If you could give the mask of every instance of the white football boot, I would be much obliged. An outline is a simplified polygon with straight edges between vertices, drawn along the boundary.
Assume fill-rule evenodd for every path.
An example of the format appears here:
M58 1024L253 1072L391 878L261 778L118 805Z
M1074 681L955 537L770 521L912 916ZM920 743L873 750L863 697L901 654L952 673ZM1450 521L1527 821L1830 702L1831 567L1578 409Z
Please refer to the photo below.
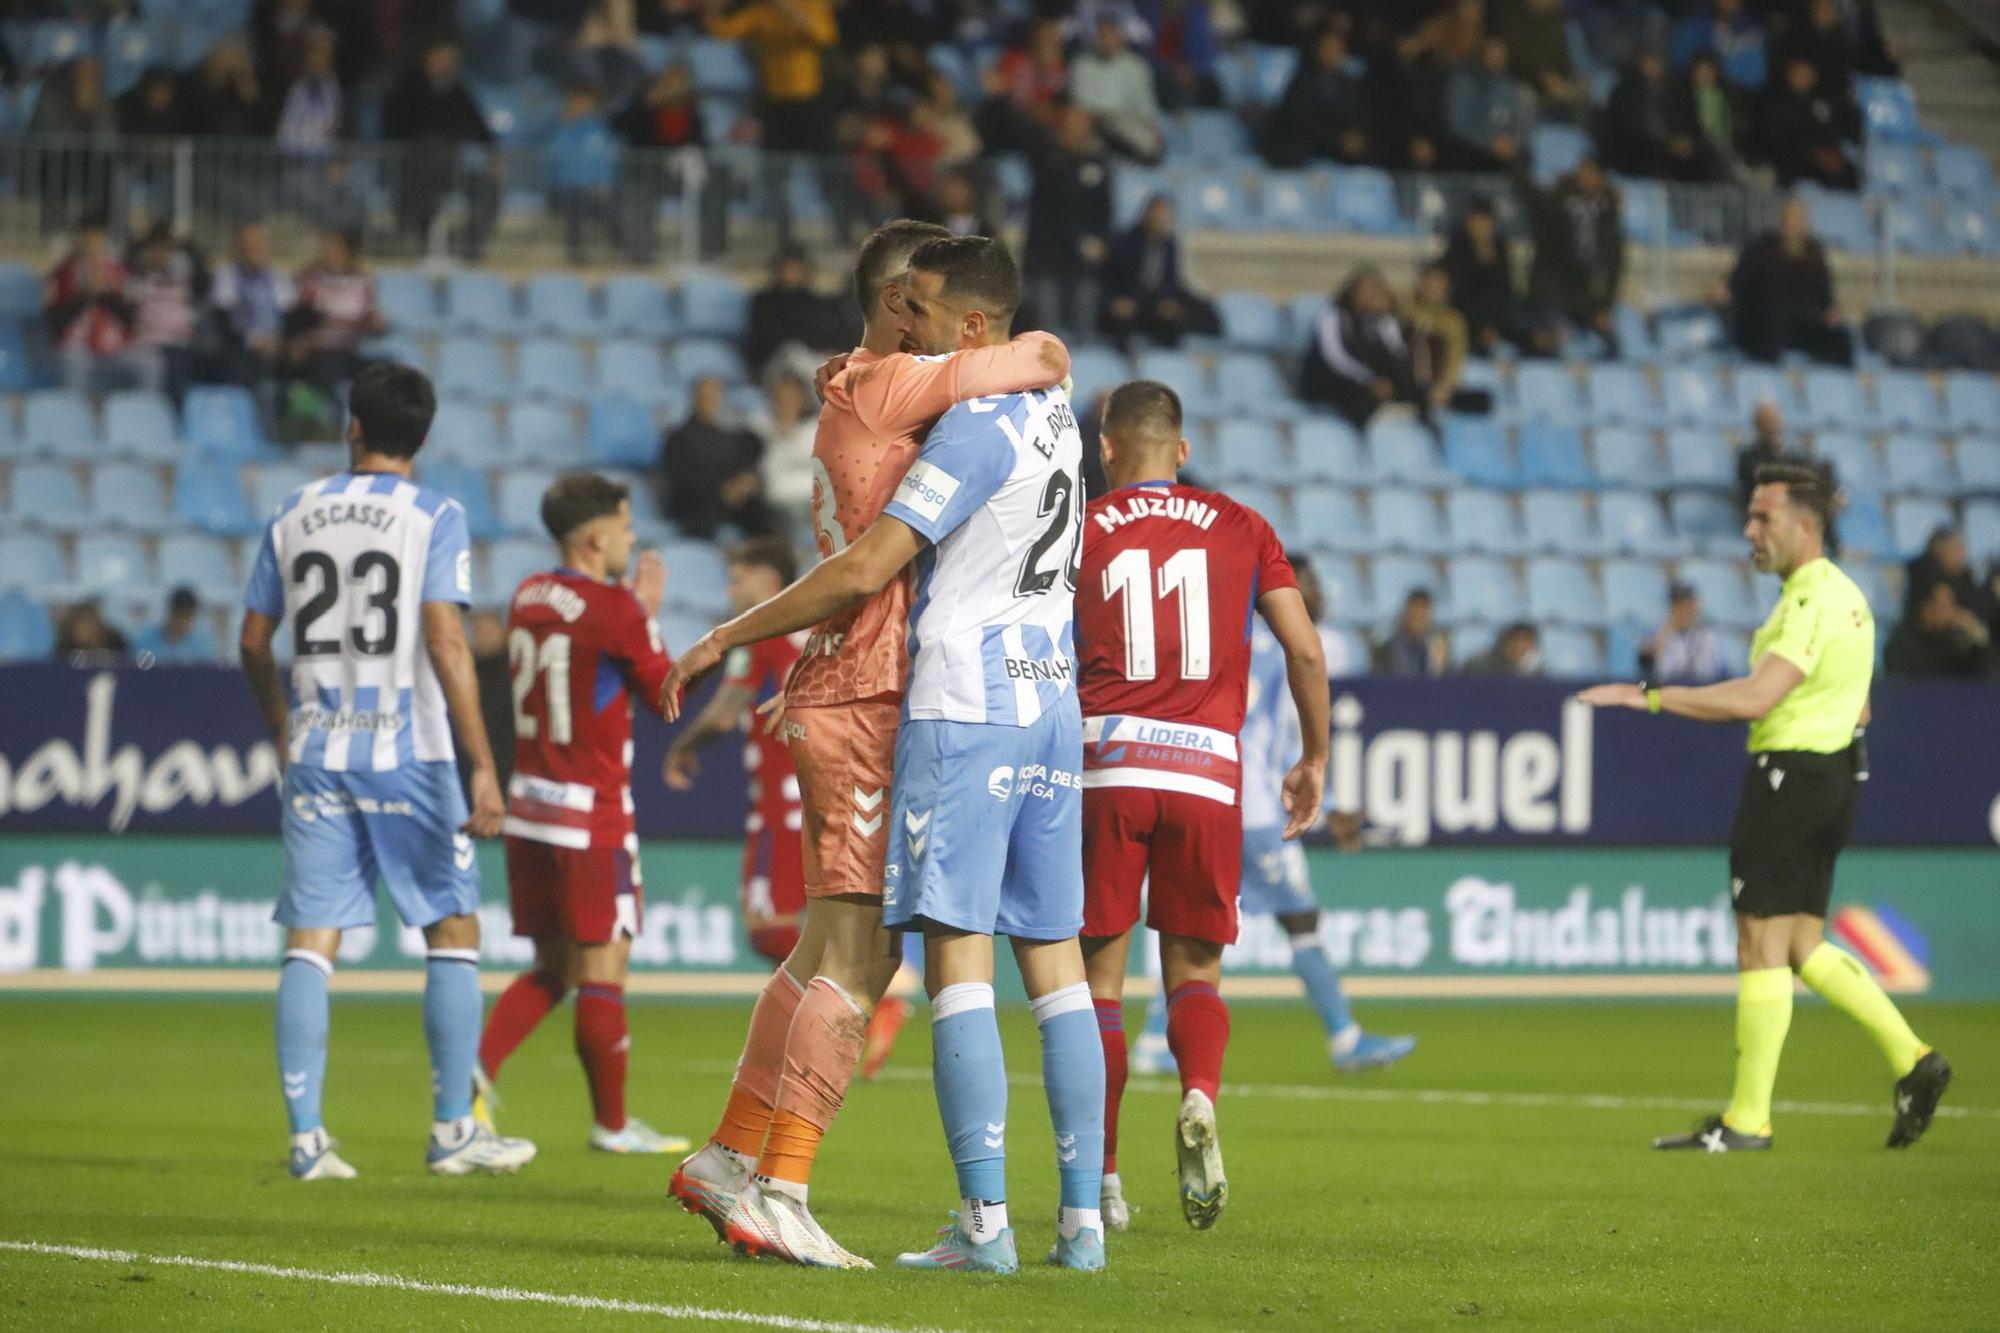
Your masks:
M755 1179L738 1197L725 1223L726 1238L739 1254L777 1258L801 1266L844 1269L873 1269L872 1262L843 1248L813 1218L805 1202L781 1188L766 1188Z
M358 1171L337 1155L335 1142L323 1127L295 1137L290 1150L288 1168L293 1178L302 1181L357 1179Z
M686 1152L692 1145L685 1136L663 1134L637 1118L629 1117L623 1129L613 1131L593 1124L588 1145L593 1150L624 1154L665 1154Z
M1122 1183L1117 1173L1107 1173L1102 1180L1100 1211L1107 1231L1123 1232L1129 1229L1132 1213L1138 1211L1136 1207L1129 1205L1122 1193Z
M1197 1089L1190 1089L1183 1098L1176 1125L1176 1142L1183 1212L1190 1226L1200 1231L1212 1227L1226 1204L1228 1191L1218 1139L1214 1107L1207 1095Z
M464 1143L455 1148L448 1148L433 1136L429 1141L426 1157L428 1170L434 1174L460 1176L478 1172L508 1174L517 1171L536 1156L537 1148L532 1141L522 1138L504 1137L475 1122L472 1132Z

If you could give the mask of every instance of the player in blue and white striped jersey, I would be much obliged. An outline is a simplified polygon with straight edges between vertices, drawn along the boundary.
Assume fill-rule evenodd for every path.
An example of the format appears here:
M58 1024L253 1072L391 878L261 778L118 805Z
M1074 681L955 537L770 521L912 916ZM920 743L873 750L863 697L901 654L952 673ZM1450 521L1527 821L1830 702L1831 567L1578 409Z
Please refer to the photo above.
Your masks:
M435 398L429 379L409 367L377 362L358 373L350 390L349 469L299 489L282 503L265 534L247 590L240 653L249 683L282 755L285 880L273 917L289 932L277 999L277 1049L292 1138L290 1169L299 1180L350 1178L356 1173L334 1151L320 1114L329 1017L327 989L342 931L376 924L375 881L384 881L400 920L423 930L428 949L423 1021L433 1067L434 1113L427 1163L436 1174L515 1170L535 1155L527 1140L499 1138L471 1117L472 1073L481 1019L477 969L479 884L472 838L497 834L504 809L461 618L470 597L470 555L465 514L459 503L411 480L412 463L434 416ZM470 758L470 810L454 764L453 730ZM274 642L284 620L292 621L292 663L281 674Z

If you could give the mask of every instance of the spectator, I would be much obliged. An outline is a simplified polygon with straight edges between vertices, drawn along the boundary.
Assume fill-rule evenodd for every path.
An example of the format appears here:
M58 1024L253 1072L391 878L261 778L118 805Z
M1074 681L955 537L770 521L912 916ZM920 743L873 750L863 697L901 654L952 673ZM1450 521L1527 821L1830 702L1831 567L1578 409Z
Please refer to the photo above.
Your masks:
M1306 350L1300 383L1300 396L1308 402L1332 406L1359 429L1365 427L1378 409L1391 402L1416 403L1420 401L1411 350L1396 316L1393 294L1381 272L1371 266L1359 269L1318 317L1313 338Z
M1730 179L1738 174L1745 119L1741 112L1737 95L1723 80L1719 63L1712 53L1703 53L1695 58L1688 70L1687 84L1697 142L1695 152L1712 154L1725 168Z
M132 273L126 291L131 308L135 349L149 349L158 360L161 386L178 406L194 373L199 311L207 295L208 275L197 251L177 240L170 223L161 220L152 227L135 248Z
M32 192L40 196L40 223L45 234L74 226L79 219L110 214L112 161L107 149L117 132L118 114L104 92L101 67L93 57L75 59L55 72L37 98L27 128L32 135L63 136L67 143L39 146L27 159L33 168Z
M1491 645L1485 650L1462 661L1458 669L1461 674L1470 675L1527 677L1539 676L1542 672L1538 629L1527 621L1515 621L1501 628Z
M1377 160L1386 165L1425 171L1439 169L1450 144L1444 114L1448 67L1435 43L1422 34L1384 35L1373 45L1360 48L1366 64L1365 80L1374 114L1371 136Z
M781 250L773 262L769 284L751 297L743 350L746 363L753 373L763 374L781 348L798 345L816 354L845 349L853 343L845 309L839 301L813 290L810 262L803 247L791 247Z
M1407 593L1401 612L1392 631L1374 650L1372 662L1374 674L1387 676L1427 678L1444 674L1447 660L1447 648L1444 638L1435 630L1433 597L1426 588L1414 588Z
M923 91L912 110L912 120L938 139L936 162L943 167L957 169L971 167L982 152L982 141L971 117L960 102L956 84L943 71L931 70L927 75ZM934 185L924 193L934 193Z
M683 62L667 63L640 94L611 123L626 144L640 148L657 149L700 148L705 142L707 129L689 70Z
M84 663L123 658L130 652L130 645L125 635L106 620L97 601L93 599L76 603L61 614L57 621L54 647L56 658Z
M1989 587L1983 586L1970 569L1966 544L1962 532L1950 527L1939 527L1928 539L1924 551L1907 563L1905 614L1906 618L1918 609L1919 595L1938 582L1950 586L1955 602L1973 616L1991 625L2000 625L2000 606Z
M31 134L104 137L114 134L118 127L117 109L105 94L102 67L95 58L87 55L72 60L54 71L35 99L27 130Z
M1063 109L1053 141L1042 146L1034 159L1024 250L1025 294L1037 319L1050 328L1079 335L1093 326L1098 310L1100 269L1105 259L1111 218L1111 168L1096 138L1089 112L1075 105Z
M255 7L251 28L256 67L268 87L278 88L291 84L306 66L311 38L309 34L316 24L313 12L313 0L262 0Z
M988 91L1006 107L1008 119L1019 123L1007 137L1011 143L1054 130L1060 117L1061 101L1068 89L1069 69L1065 53L1062 20L1044 16L1031 25L1025 42L1004 52L988 80Z
M592 85L608 105L624 104L647 77L637 52L638 33L634 0L590 0L571 43L568 62L571 76Z
M218 343L218 369L223 381L251 386L261 385L274 375L288 316L296 302L296 290L289 276L271 264L268 234L261 223L249 222L239 227L235 259L217 270L209 295Z
M1308 554L1301 550L1287 550L1286 556L1293 569L1300 595L1320 637L1327 675L1333 679L1342 679L1358 673L1364 664L1353 661L1350 638L1321 623L1326 613L1326 598L1323 586Z
M966 236L980 235L991 236L998 234L998 224L985 208L978 186L969 171L957 170L944 173L940 178L935 197L921 212L920 218L943 226L955 235Z
M619 230L630 262L649 263L657 250L661 200L681 191L680 173L674 164L660 161L654 153L661 150L699 151L707 142L708 131L687 65L676 62L667 64L611 122L612 128L628 146L649 151L645 154L624 154L619 165L615 199ZM728 169L719 161L708 162L709 179L700 204L704 237L720 233L723 223L720 211L728 190Z
M382 116L382 138L404 145L396 203L398 229L413 248L422 249L444 201L456 183L467 198L467 225L459 243L464 258L479 259L498 213L499 189L492 164L460 162L465 146L490 144L494 138L482 112L461 79L459 52L452 42L440 40L427 44L418 63L406 72L385 97Z
M1478 196L1468 204L1449 237L1440 262L1446 274L1454 306L1464 318L1471 350L1482 357L1492 355L1515 322L1516 293L1512 260L1505 238L1499 234L1493 202Z
M1499 170L1519 158L1535 123L1534 100L1527 87L1509 73L1507 44L1498 37L1489 37L1482 43L1477 61L1462 62L1450 70L1445 87L1445 128L1451 140L1451 157L1456 166L1469 170Z
M1692 80L1676 81L1670 79L1662 58L1650 51L1641 54L1616 86L1607 105L1601 142L1606 163L1614 170L1631 175L1695 183L1715 183L1729 178L1728 162L1719 155L1697 118ZM1707 68L1713 69L1713 62L1704 59Z
M322 160L331 154L340 141L351 135L351 115L335 70L335 39L331 28L315 26L309 30L296 75L283 95L276 125L276 139L281 150L294 157Z
M1490 393L1459 390L1469 343L1466 319L1452 306L1450 275L1442 263L1431 263L1421 270L1409 309L1408 339L1412 358L1412 371L1421 401L1429 409L1455 408L1485 412L1492 408Z
M1759 108L1757 134L1760 155L1772 166L1782 187L1788 188L1803 179L1834 189L1850 192L1859 188L1859 172L1844 143L1854 135L1843 124L1840 110L1819 88L1817 72L1808 61L1794 57L1783 66L1781 81L1767 90Z
M745 43L757 67L759 83L758 115L764 148L780 153L822 152L831 146L830 128L823 104L825 88L824 52L836 44L838 33L832 0L751 0L711 12L707 22L710 36Z
M586 229L607 230L611 221L611 193L618 170L618 140L598 111L597 92L589 84L577 83L566 90L561 117L544 147L551 208L562 220L567 259L573 265L584 261Z
M793 374L781 371L766 377L766 410L751 424L763 444L760 466L765 497L772 506L782 511L795 527L809 528L813 518L814 472L812 453L818 425L807 382Z
M1988 675L1992 669L1991 636L1987 625L1975 614L1959 604L1950 581L1939 578L1914 592L1907 613L1890 636L1884 652L1884 669L1893 675L1978 677Z
M1742 0L1715 0L1683 18L1673 31L1670 46L1671 64L1676 71L1686 70L1697 56L1707 51L1717 58L1725 82L1734 89L1754 93L1764 88L1767 78L1764 29L1746 11Z
M1854 341L1834 297L1832 277L1823 247L1810 233L1806 200L1796 196L1786 199L1780 209L1777 229L1750 240L1739 256L1728 283L1736 342L1751 359L1770 363L1787 351L1799 351L1824 364L1852 365Z
M639 31L648 35L671 36L700 33L705 27L704 10L706 0L637 0L636 21Z
M384 333L387 325L377 305L374 279L359 259L359 235L328 228L321 232L317 256L295 276L296 302L287 323L289 371L318 402L303 396L295 411L288 401L288 414L332 422L337 416L335 401L338 386L351 380L364 361L360 348L364 339Z
M1148 202L1137 225L1111 242L1102 272L1104 303L1099 323L1102 332L1128 350L1135 335L1167 347L1176 347L1187 333L1220 334L1220 324L1214 305L1188 289L1182 277L1173 203L1167 195L1156 195Z
M74 248L52 271L45 283L44 316L57 353L63 385L76 392L101 392L130 386L159 391L164 385L164 363L156 349L133 344L133 309L128 298L128 272L113 252L107 228L101 221L87 221L79 230Z
M754 433L723 424L724 385L721 379L710 375L696 382L692 412L687 421L664 436L659 477L662 512L688 537L711 541L727 523L746 535L770 535L775 526L759 470L762 445Z
M185 94L190 134L221 138L261 138L271 131L270 111L246 45L235 39L220 42L205 54Z
M1528 291L1532 302L1568 322L1596 333L1612 357L1617 353L1612 317L1623 277L1626 249L1618 199L1596 158L1587 156L1549 190L1536 185L1523 162L1516 160L1514 178L1528 215L1535 244ZM1546 342L1550 336L1546 323L1529 340Z
M149 654L158 663L185 663L214 662L218 656L216 640L211 628L202 617L199 598L193 588L178 585L169 593L166 615L162 621L137 633L132 640L131 649L138 654Z
M1712 629L1703 620L1699 594L1690 584L1676 582L1670 586L1666 619L1639 649L1639 669L1648 682L1659 685L1701 685L1718 681L1733 674L1730 664L1724 662L1720 644Z
M1373 113L1364 66L1351 57L1343 30L1330 24L1315 37L1267 122L1264 155L1273 166L1293 168L1318 159L1357 164L1373 160L1374 142L1370 132Z
M1746 511L1755 486L1756 471L1767 464L1804 461L1788 444L1782 413L1774 401L1766 398L1756 403L1753 410L1751 439L1736 451L1736 466L1738 485L1738 508Z
M1145 0L1139 7L1140 17L1151 30L1150 58L1157 73L1156 84L1162 103L1172 111L1194 106L1214 107L1222 104L1221 90L1215 72L1223 50L1208 0Z
M167 66L155 65L146 68L135 85L118 98L115 109L118 133L130 136L152 135L180 137L192 132L181 84L174 70Z
M1158 162L1165 151L1160 109L1155 93L1152 71L1144 59L1128 47L1124 26L1109 14L1097 20L1090 48L1076 58L1070 68L1069 91L1073 102L1090 113L1100 138L1118 154L1148 164Z
M1589 84L1577 77L1569 46L1568 17L1561 0L1494 0L1490 8L1491 29L1506 45L1511 73L1531 90L1544 113L1587 124L1591 111Z
M1818 90L1830 101L1846 138L1859 138L1862 117L1855 97L1854 74L1857 50L1853 35L1841 21L1839 0L1805 0L1791 13L1780 17L1781 29L1775 29L1770 51L1772 66L1783 71L1792 60L1804 60L1815 68Z

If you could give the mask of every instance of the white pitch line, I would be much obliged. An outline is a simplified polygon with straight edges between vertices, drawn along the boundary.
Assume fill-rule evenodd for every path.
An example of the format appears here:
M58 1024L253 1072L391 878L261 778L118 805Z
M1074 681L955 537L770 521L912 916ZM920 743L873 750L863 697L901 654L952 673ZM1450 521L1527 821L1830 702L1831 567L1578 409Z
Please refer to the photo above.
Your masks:
M145 1254L126 1250L0 1239L0 1250L81 1260L131 1264L139 1263L312 1282L333 1285L549 1306L588 1311L656 1316L681 1321L747 1324L802 1333L904 1333L889 1327L678 1304L644 1302L506 1287L426 1281L370 1271L333 1271L186 1256Z

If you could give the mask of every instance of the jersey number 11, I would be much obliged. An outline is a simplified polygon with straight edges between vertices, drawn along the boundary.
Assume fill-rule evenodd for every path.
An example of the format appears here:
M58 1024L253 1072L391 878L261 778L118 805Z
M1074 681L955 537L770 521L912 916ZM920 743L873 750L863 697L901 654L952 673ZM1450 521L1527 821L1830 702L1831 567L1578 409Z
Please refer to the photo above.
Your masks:
M1103 577L1103 597L1107 603L1122 593L1127 680L1148 681L1157 677L1157 642L1154 601L1178 593L1180 619L1181 679L1206 680L1210 673L1209 585L1207 551L1196 548L1177 550L1159 567L1155 594L1151 552L1138 548L1122 551L1106 564Z

